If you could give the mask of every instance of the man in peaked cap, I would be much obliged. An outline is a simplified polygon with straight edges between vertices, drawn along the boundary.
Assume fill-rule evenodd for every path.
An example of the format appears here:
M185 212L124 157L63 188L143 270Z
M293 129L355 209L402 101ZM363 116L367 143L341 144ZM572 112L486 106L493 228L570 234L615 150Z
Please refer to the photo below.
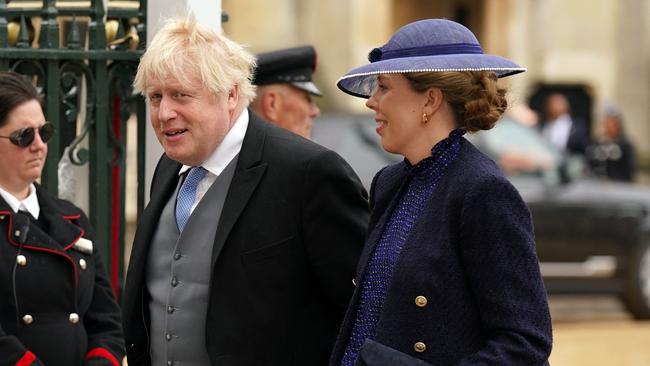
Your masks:
M321 92L312 81L312 75L316 67L316 54L313 46L304 46L257 54L257 68L253 83L258 86L257 96L250 106L254 112L268 121L306 138L310 138L313 119L320 115L320 110L312 100L312 96L322 96Z

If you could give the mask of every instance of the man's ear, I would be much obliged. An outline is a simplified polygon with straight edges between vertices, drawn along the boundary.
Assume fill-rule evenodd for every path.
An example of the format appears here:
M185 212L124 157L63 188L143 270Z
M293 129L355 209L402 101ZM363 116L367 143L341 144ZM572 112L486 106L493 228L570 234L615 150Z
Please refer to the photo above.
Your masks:
M442 105L444 101L444 95L440 89L432 87L426 91L426 97L427 97L424 108L424 112L429 116L435 114L439 110Z
M260 97L260 105L265 117L268 121L273 122L278 121L280 104L281 102L279 93L274 88L268 88L263 91Z
M228 93L228 98L227 102L228 104L228 109L233 110L237 107L239 100L240 93L239 95L240 89L239 84L235 84L230 90Z

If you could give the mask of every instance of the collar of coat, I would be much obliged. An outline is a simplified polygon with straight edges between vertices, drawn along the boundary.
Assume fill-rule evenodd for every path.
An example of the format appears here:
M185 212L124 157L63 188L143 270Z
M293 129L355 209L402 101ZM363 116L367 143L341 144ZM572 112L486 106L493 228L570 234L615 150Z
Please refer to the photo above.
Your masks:
M70 249L85 234L84 229L78 225L78 221L81 217L81 213L70 204L64 206L37 184L35 184L41 212L41 219L51 229L46 232L30 220L29 216L19 213L14 213L6 202L0 197L0 220L6 222L8 233L7 238L10 245L21 246L25 249L63 253Z

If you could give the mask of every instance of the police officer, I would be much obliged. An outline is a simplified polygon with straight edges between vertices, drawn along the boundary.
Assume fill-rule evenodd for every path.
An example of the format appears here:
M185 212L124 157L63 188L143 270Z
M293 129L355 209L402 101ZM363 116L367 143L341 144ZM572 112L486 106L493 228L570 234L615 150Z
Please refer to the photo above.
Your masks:
M320 110L312 100L312 96L322 96L321 92L312 81L312 75L315 70L317 60L315 51L312 46L304 46L257 54L257 67L253 83L258 86L257 96L251 104L251 109L265 120L304 137L310 138L313 119L320 115Z
M47 153L47 143L54 133L54 125L45 121L39 96L33 86L21 76L12 72L0 72L0 179L0 365L55 365L78 366L103 365L120 366L125 353L119 313L107 275L97 253L88 219L81 210L69 202L55 198L34 182L40 177Z

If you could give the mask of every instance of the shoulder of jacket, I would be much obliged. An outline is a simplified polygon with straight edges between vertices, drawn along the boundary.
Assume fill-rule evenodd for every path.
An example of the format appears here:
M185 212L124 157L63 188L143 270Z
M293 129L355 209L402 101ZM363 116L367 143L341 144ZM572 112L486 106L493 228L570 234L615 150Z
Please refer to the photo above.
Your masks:
M312 141L285 131L286 133L281 132L268 134L265 143L264 156L267 158L273 158L278 161L290 163L309 164L315 160L326 159L330 159L333 157L340 158L339 154L317 143Z

